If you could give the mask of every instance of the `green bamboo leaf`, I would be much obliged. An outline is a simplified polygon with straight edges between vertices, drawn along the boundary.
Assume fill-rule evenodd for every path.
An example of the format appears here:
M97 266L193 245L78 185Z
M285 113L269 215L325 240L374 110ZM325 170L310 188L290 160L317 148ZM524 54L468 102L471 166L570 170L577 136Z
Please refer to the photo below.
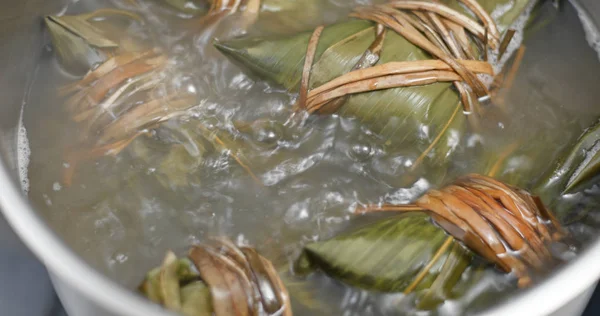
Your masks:
M331 6L330 1L320 0L263 0L259 16L256 27L260 32L266 32L274 34L290 34L297 32L304 31L315 26L315 19L320 16L322 11L327 10L326 6Z
M546 201L550 201L554 198L567 193L571 193L587 185L598 176L600 169L600 121L585 131L574 146L569 149L558 163L554 169L549 172L537 186L536 192Z
M155 303L160 304L169 309L178 312L186 316L207 316L212 315L212 303L210 290L200 279L199 273L193 267L193 263L187 258L178 259L174 253L168 252L161 266L152 270L147 274L146 278L139 288L140 292Z
M95 65L105 61L107 57L105 53L97 47L92 46L82 37L71 31L56 21L55 17L46 17L45 22L49 30L53 44L60 62L67 70L79 74L85 73Z
M453 246L458 243L452 239L448 242L446 233L430 221L429 216L414 213L385 219L352 232L339 235L331 239L310 244L305 247L302 260L306 260L312 267L320 269L332 277L346 283L363 289L389 292L418 291L423 284L433 282L434 278L442 269L443 264L447 261L457 260L461 262L470 262L469 252ZM452 281L462 273L461 269L457 268L446 268L447 280Z
M436 83L423 86L382 90L351 95L338 112L342 116L355 117L386 139L389 149L402 151L405 156L413 158L417 162L424 162L431 168L439 166L444 167L455 150L467 128L466 120L462 112L457 113L458 96L449 83ZM248 72L281 85L293 92L298 90L307 47L311 32L307 32L290 37L243 38L215 44L218 49ZM325 27L319 40L311 75L311 88L318 86L351 70L375 38L374 23L360 20L350 20ZM410 61L431 59L429 55L396 33L388 32L378 64L396 61ZM507 29L532 1L526 0L515 1L509 0L484 0L478 2L489 12L503 13L496 18L501 31ZM446 0L448 5L464 10L456 0ZM498 7L504 7L504 11L498 11Z
M197 156L192 155L184 145L173 145L167 156L162 160L159 166L159 172L165 177L160 179L164 187L184 187L189 185L189 177L201 166L203 159L203 154L207 150L203 148L203 152Z
M470 263L471 254L469 250L464 249L461 245L454 243L451 251L444 263L439 274L429 288L425 289L418 301L417 308L424 310L428 310L434 308L447 299L451 297L451 292L460 279L464 271L466 270Z
M83 15L65 16L48 16L46 19L60 26L84 40L91 45L98 48L114 48L118 47L118 44L107 38L107 35L88 21L88 14Z
M213 315L212 304L212 299L210 289L201 281L195 281L181 288L181 297L182 301L181 314L185 316L209 316Z
M236 136L229 131L216 128L206 128L210 123L196 120L174 119L168 124L164 124L155 130L159 138L140 138L132 143L130 152L135 158L154 168L154 173L162 186L171 190L188 187L192 183L196 183L200 181L199 173L207 156L225 153L231 157L250 176L259 181L256 170L264 165L258 162L259 158L254 156L258 153L246 139ZM253 155L251 160L248 155Z
M547 131L527 138L534 141L520 141L485 149L479 160L483 162L482 172L512 185L523 188L531 188L532 192L539 196L559 217L564 219L572 209L569 203L563 204L561 197L566 194L578 192L594 183L600 170L600 122L585 130L577 139L569 135L575 130L579 130L578 126L568 126L563 128L560 133L555 136L549 136ZM574 139L573 144L556 149L557 143L564 142L561 138Z
M107 23L101 22L107 18L118 17L130 21L142 22L141 17L134 13L115 9L101 9L93 12L78 15L48 16L43 19L49 30L54 48L62 65L70 71L80 74L85 73L96 65L105 61L109 55L115 52L124 45L128 48L136 48L141 44L128 41L122 41L125 32L122 32L122 26L115 23Z
M162 187L172 190L187 187L192 183L198 183L199 179L198 174L206 156L208 154L214 151L210 143L196 133L190 123L174 120L156 129L157 137L141 137L135 140L130 146L130 154L138 161L154 168L153 174Z
M178 310L181 308L181 300L179 280L177 274L179 266L176 255L170 251L166 256L160 271L159 279L160 285L160 292L163 299L163 305L169 309Z
M192 261L187 258L182 258L178 259L177 275L180 283L185 284L191 283L199 278L199 273L194 267Z
M301 77L302 67L311 32L306 32L295 36L275 39L263 38L247 38L223 42L218 42L214 45L222 52L249 72L282 85L289 89L296 89ZM353 20L346 22L332 25L325 28L320 39L315 58L317 62L326 49L343 40L372 26L370 22ZM352 69L351 65L339 65L340 68L346 66L346 69ZM315 75L312 80L318 80ZM339 71L338 75L343 72Z
M162 296L160 292L159 278L160 272L160 268L157 268L147 273L145 281L140 285L139 290L142 293L149 299L158 304L162 303Z

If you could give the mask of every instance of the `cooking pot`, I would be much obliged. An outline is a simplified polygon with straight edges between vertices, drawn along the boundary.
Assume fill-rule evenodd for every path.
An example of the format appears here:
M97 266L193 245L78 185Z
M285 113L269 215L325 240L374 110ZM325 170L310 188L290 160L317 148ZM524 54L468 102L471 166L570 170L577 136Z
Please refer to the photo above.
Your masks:
M13 1L0 0L0 125L0 205L5 217L24 242L37 256L47 268L55 288L69 315L74 316L117 315L138 316L168 315L165 311L129 290L122 287L95 270L69 248L38 215L21 189L19 173L18 148L17 138L22 105L26 106L27 95L40 54L44 48L43 35L44 29L41 19L44 15L60 13L68 0L35 0ZM484 312L485 315L580 315L600 277L600 240L586 248L578 257L540 284ZM599 58L586 46L588 59L576 55L565 45L554 45L551 51L544 48L544 36L550 41L568 37L581 36L581 45L586 45L581 30L583 24L589 31L587 41L600 43L600 39L593 36L600 19L600 0L574 0L558 15L559 30L550 31L544 30L535 36L543 38L527 45L530 50L543 50L545 67L537 67L536 71L543 72L542 77L550 81L554 80L567 91L570 83L568 78L579 78L586 73L577 73L577 67L552 67L553 64L564 62L575 63L595 62L589 60ZM595 106L594 100L579 96L578 102L589 102L588 106ZM558 96L562 91L550 91Z

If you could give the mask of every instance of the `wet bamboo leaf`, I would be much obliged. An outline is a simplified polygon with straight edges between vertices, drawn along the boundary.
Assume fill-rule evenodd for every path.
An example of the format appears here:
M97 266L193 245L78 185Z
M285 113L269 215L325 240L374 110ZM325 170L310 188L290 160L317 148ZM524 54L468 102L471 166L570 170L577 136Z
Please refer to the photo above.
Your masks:
M124 30L134 23L140 25L144 23L143 19L135 13L129 11L106 8L83 14L58 16L46 16L45 21L52 39L52 43L63 66L68 70L78 75L86 72L103 62L109 57L124 51L140 51L148 48L145 40Z
M437 83L423 86L388 89L351 95L344 106L337 112L341 115L355 117L385 138L390 149L397 150L417 163L424 162L430 167L444 166L459 144L466 129L466 118L457 106L459 99L457 93L452 90L450 83ZM248 38L216 43L216 47L233 61L249 72L282 85L293 92L297 91L301 78L302 68L311 32L308 32L289 37L277 38ZM373 23L360 20L351 20L326 27L319 40L311 73L310 86L314 88L350 71L375 39L375 27ZM378 64L396 61L430 60L431 56L395 32L388 32ZM489 13L500 7L507 8L496 20L501 31L505 31L523 11L530 1L489 0L479 2ZM460 5L454 0L443 1L451 6L461 9Z
M218 316L241 315L274 315L291 316L292 312L288 293L278 273L270 261L258 254L254 249L247 247L239 247L227 239L223 238L211 238L207 244L192 246L186 259L178 259L172 252L168 253L161 267L153 270L149 273L140 287L141 292L154 301L173 311L178 312L185 316L205 316L214 315ZM159 297L155 296L154 288L158 288Z
M169 153L160 164L159 171L165 176L165 180L160 182L166 187L183 187L189 185L189 181L188 176L194 173L201 165L203 160L202 157L203 152L200 156L192 156L188 150L182 145L173 145Z
M452 183L438 190L430 190L413 204L397 205L373 205L358 209L356 213L383 212L392 212L405 215L385 219L357 230L305 246L304 253L297 266L301 268L319 268L332 277L356 287L372 290L409 293L417 292L419 296L418 308L431 309L451 297L452 289L463 277L463 273L471 264L472 253L476 253L505 272L514 274L520 287L530 286L533 273L542 271L556 262L550 251L550 244L562 241L567 234L552 212L547 209L538 197L489 177L475 174L471 174L459 178ZM460 240L468 249L459 244L456 240ZM511 253L518 250L518 256Z
M181 296L182 302L181 313L185 316L209 316L213 315L210 289L201 281L196 281L181 288Z
M148 273L146 276L146 280L141 284L139 288L140 292L144 294L148 298L154 302L160 304L162 301L162 296L160 292L160 287L159 283L160 283L159 277L160 273L160 268L156 268Z
M455 285L458 283L463 273L469 265L471 256L470 251L465 249L457 243L454 243L451 251L440 271L431 285L426 289L418 300L417 308L425 310L432 309L436 307L445 300L451 298L451 294Z
M544 176L542 181L537 186L536 191L545 201L549 201L561 195L575 191L589 183L596 178L600 171L600 123L596 123L595 125L586 130L574 145L567 150L556 166L548 175Z
M533 135L530 139L536 141L516 142L494 148L487 148L480 161L485 162L484 172L513 185L524 188L531 188L532 192L539 196L562 220L570 216L574 206L563 198L566 194L575 193L590 186L597 180L600 163L600 156L597 151L600 147L600 123L596 124L584 131L578 139L574 131L579 129L578 125L564 127L558 135L561 139L547 138L548 135ZM562 138L575 139L571 145L562 146L559 150L550 148L561 142ZM556 154L548 155L554 151Z
M59 25L66 30L81 38L90 45L99 48L114 48L118 47L118 44L108 38L106 34L88 21L88 14L83 15L67 16L50 16L45 19Z
M319 0L262 0L261 11L258 17L256 28L262 32L282 34L291 34L294 32L304 31L315 26L315 18L319 16L321 10L325 10L327 5L331 5L329 1Z
M66 28L55 20L53 17L47 17L45 21L50 33L54 47L61 64L69 71L79 74L85 73L95 65L105 61L107 55L97 47L92 46L82 37ZM107 48L113 48L117 45L113 43Z
M322 270L329 275L348 284L364 289L391 292L402 292L408 289L412 291L420 284L417 277L424 268L421 279L431 278L439 273L444 263L449 260L456 260L470 262L469 253L453 247L456 243L453 239L450 244L445 243L447 236L443 230L431 223L429 216L418 214L408 214L404 216L393 217L375 223L353 232L337 236L329 240L309 244L305 248L304 258L314 267ZM458 267L444 273L450 274L447 279L448 283L463 272ZM432 265L428 265L441 248L441 255Z
M170 309L185 311L189 313L183 315L211 315L203 311L211 309L210 300L210 294L206 290L206 286L200 281L198 272L193 269L193 265L187 258L179 259L170 251L166 256L161 266L149 272L139 289L144 295L156 303L161 304ZM193 310L199 312L198 314L192 314ZM203 306L199 305L203 302Z
M159 183L165 188L173 190L183 187L187 187L192 183L199 183L198 177L199 169L203 164L205 156L213 150L208 143L204 139L193 133L192 129L188 128L189 124L180 123L175 120L172 122L168 122L155 130L157 137L141 137L131 144L129 153L137 160L146 165L153 168L153 173L156 177ZM172 128L171 125L177 125Z
M161 268L159 277L160 291L163 303L168 309L177 310L181 309L181 300L179 279L177 274L179 266L175 253L169 252L165 258Z
M134 13L126 11L113 9L102 9L85 14L57 16L46 16L45 22L49 30L53 44L62 65L69 71L79 74L83 74L98 64L105 61L108 56L118 51L122 44L130 49L139 46L129 40L123 40L125 32L118 32L122 27L117 23L104 23L103 20L116 17L129 21L143 22L141 18Z
M201 181L200 174L205 158L211 155L217 155L226 154L249 175L259 181L254 169L257 165L254 160L249 160L246 154L256 152L244 139L236 138L229 131L218 129L209 129L199 120L174 119L156 130L157 138L140 138L133 143L131 153L135 158L154 168L154 172L162 186L171 190L188 187L192 183L197 183Z
M177 274L178 278L182 283L186 284L195 280L198 280L199 276L198 272L193 267L193 263L187 258L179 258L178 261Z
M162 305L171 310L180 312L186 316L207 316L212 315L212 310L211 295L209 289L199 278L199 274L194 268L190 260L186 258L178 259L173 252L168 252L161 266L149 272L139 289L143 294L154 302Z

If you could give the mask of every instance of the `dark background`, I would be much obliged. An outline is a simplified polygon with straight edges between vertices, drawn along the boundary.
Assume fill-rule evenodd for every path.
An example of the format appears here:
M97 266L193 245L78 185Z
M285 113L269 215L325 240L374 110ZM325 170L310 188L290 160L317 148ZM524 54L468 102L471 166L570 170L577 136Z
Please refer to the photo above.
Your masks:
M583 316L593 316L600 315L600 289L597 288L592 297L589 304L584 313Z

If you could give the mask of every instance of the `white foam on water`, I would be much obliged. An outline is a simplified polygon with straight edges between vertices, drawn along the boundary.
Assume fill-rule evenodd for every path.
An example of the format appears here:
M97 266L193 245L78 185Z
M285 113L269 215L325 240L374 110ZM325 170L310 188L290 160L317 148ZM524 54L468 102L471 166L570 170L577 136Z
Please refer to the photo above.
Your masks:
M578 1L569 1L571 3L578 13L579 18L583 27L588 43L597 53L600 60L600 32L597 25L592 18L584 8L580 5Z
M526 26L536 2L537 1L530 1L529 3L521 14L513 23L510 27L516 31L506 50L505 54L499 59L498 52L490 50L488 53L488 59L494 71L494 74L499 74L502 70L504 66L513 55L521 46L524 39L524 30ZM498 6L491 14L492 17L497 17L507 13L508 7ZM482 76L483 82L489 87L492 83L494 78L489 76Z
M17 142L17 163L19 174L19 179L21 186L21 188L25 194L28 194L30 185L28 175L28 168L30 160L31 151L30 149L29 142L26 129L23 123L23 114L25 105L24 101L21 108L18 127Z

